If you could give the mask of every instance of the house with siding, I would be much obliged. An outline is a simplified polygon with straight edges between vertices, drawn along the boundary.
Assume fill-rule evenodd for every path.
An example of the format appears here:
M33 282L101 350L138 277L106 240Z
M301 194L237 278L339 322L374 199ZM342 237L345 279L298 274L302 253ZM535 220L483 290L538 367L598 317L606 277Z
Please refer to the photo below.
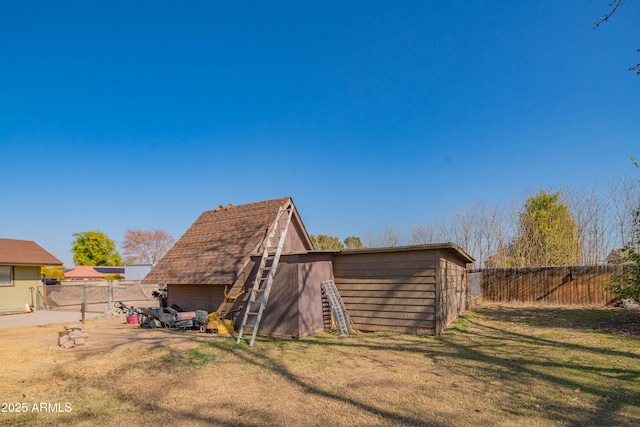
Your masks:
M33 241L0 238L0 312L10 312L21 311L26 304L33 305L38 287L42 285L41 266L59 266L63 263Z
M460 248L452 244L337 251L314 251L307 232L291 198L283 198L237 206L230 205L203 213L144 279L143 283L167 285L167 303L185 309L215 311L223 301L225 288L232 296L242 289L249 290L257 273L266 240L280 208L292 207L293 212L266 309L260 323L259 334L299 338L323 331L330 313L323 304L321 280L334 280L356 329L371 331L390 331L425 334L439 334L465 309L467 293L466 265L474 260ZM237 327L246 303L246 295L234 306Z

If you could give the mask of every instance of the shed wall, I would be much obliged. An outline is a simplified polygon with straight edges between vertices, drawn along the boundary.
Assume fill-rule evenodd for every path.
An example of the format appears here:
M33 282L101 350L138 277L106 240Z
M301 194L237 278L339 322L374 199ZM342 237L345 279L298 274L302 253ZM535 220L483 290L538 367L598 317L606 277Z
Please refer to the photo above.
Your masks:
M168 306L176 304L185 311L206 310L210 312L217 310L224 299L224 285L197 285L169 284L167 287L167 302Z
M435 312L436 306L436 250L411 250L407 251L350 254L345 252L336 254L334 260L334 279L349 315L356 329L367 331L388 331L412 333L434 334L436 330Z
M439 251L439 286L440 286L438 310L440 314L438 329L438 333L442 332L447 327L463 313L466 307L466 291L467 287L466 276L466 264L459 260L447 256L447 254Z
M312 335L324 331L323 303L322 298L321 281L333 279L333 270L332 255L328 254L311 254L299 257L297 261L298 269L298 291L299 299L298 304L300 337Z
M297 264L288 262L281 258L277 270L270 292L268 301L260 323L258 333L264 335L298 338L299 336L298 320L297 271ZM243 311L239 317L238 328L242 318Z
M311 249L310 247L306 247L305 243L306 239L302 226L295 215L293 216L291 224L285 237L285 241L283 247L283 252L288 253L298 252L302 252Z
M305 254L303 255L283 255L280 259L276 275L270 293L268 302L259 326L259 334L291 338L300 338L324 331L321 289L320 282L332 278L332 271L331 254ZM235 322L240 326L241 316ZM251 288L248 283L247 289Z

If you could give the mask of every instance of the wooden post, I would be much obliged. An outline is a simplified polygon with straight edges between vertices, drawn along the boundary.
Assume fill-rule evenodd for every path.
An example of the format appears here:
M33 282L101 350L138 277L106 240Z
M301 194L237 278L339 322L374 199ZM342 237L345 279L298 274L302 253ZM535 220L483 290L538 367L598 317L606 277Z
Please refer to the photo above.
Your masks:
M81 321L84 325L85 321L85 314L86 310L85 308L85 304L84 301L81 305Z
M81 304L82 318L82 323L86 322L85 321L85 314L87 306L87 284L86 280L84 280L83 285L82 306Z
M43 286L42 288L42 292L41 294L43 299L44 307L48 309L47 295L47 291L46 286Z
M108 311L111 311L112 307L112 303L113 285L113 280L108 280L108 290L107 303L107 307Z

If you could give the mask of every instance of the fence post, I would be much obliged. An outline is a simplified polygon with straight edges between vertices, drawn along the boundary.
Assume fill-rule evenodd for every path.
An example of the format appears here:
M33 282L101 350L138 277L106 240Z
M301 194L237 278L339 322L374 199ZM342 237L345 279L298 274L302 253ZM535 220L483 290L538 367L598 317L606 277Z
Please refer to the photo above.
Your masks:
M47 294L47 290L45 286L42 286L42 292L41 294L39 293L41 295L43 304L44 304L44 308L46 309L50 308L48 307Z
M86 278L83 282L83 286L82 303L82 323L84 323L85 319L85 314L87 307L87 285Z
M107 307L108 311L111 311L112 307L112 303L113 285L113 280L108 280L108 290Z

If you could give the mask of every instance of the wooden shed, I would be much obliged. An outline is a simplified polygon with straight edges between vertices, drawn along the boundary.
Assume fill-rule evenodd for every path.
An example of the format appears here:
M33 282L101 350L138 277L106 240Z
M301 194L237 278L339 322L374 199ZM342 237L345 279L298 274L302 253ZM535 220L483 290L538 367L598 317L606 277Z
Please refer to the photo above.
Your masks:
M143 280L147 284L163 284L167 286L167 305L176 304L185 310L199 310L215 311L223 301L225 287L232 296L242 289L250 289L256 274L266 239L280 208L293 207L293 215L269 298L269 303L260 324L258 333L286 337L304 337L323 331L323 323L320 290L320 281L331 279L331 265L330 254L307 255L303 261L300 256L312 250L312 243L290 197L266 201L236 206L219 207L201 215ZM246 296L233 307L239 312L243 311L246 300Z
M292 207L293 213L265 310L259 324L259 333L279 337L302 338L324 330L327 313L323 308L321 281L334 279L356 329L367 331L390 331L427 334L439 334L466 308L466 264L474 261L463 250L452 244L339 251L315 251L291 198L283 198L237 206L218 207L201 215L145 278L143 283L166 285L168 290L168 305L176 304L185 310L215 311L222 303L225 287L232 296L242 289L250 290L256 276L267 237L281 208ZM235 303L237 329L246 303L246 297Z
M389 331L406 333L439 334L465 310L467 293L467 265L475 260L453 243L403 247L380 248L343 251L334 255L333 264L334 280L356 329L366 331Z

